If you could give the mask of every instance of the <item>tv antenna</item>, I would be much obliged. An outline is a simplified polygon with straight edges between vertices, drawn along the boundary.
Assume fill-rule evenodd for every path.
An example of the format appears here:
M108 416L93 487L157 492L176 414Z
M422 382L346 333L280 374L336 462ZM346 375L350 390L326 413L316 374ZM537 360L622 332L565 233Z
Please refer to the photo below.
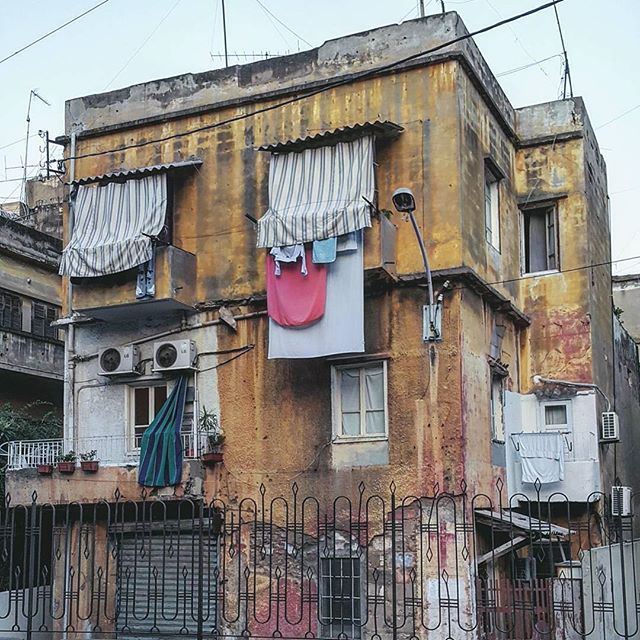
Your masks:
M24 160L24 166L23 177L20 200L26 203L26 187L28 164L28 154L30 130L30 114L33 98L35 97L46 105L51 107L51 104L43 97L38 93L36 89L32 89L29 94L28 109L26 119L27 126L26 131L26 136Z

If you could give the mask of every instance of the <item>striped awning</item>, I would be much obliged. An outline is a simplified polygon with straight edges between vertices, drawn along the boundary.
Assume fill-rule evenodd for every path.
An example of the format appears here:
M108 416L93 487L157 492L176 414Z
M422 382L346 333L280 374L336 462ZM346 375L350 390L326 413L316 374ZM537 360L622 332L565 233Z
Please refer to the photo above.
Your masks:
M257 247L284 246L334 237L371 226L369 202L374 200L374 137L369 135L347 142L343 142L330 146L305 149L298 153L275 153L271 155L269 179L269 208L258 221Z
M59 274L75 277L96 277L120 272L136 267L152 258L152 238L160 233L165 223L167 200L167 188L166 173L157 173L141 179L131 179L124 182L110 182L103 186L93 185L79 185L72 203L74 215L74 224L70 241L63 251Z
M128 169L122 169L102 174L77 178L77 179L68 184L77 185L88 184L96 182L105 182L115 180L144 177L156 173L161 173L194 167L201 165L203 161L199 158L192 158L187 160Z
M183 458L181 430L183 420L187 386L187 376L180 376L173 390L150 425L144 432L141 447L138 481L140 485L151 487L163 487L174 486L180 483L182 475L182 462Z

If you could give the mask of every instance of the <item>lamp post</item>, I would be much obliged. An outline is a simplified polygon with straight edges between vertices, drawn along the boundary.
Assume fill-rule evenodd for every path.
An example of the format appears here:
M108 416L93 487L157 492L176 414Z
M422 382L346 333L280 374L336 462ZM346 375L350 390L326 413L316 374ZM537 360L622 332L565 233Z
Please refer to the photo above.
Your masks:
M397 188L392 195L392 201L397 211L407 215L411 223L418 242L423 262L425 274L427 280L428 296L427 304L423 306L423 341L436 341L441 339L441 309L442 301L440 296L436 302L434 298L432 277L427 254L422 235L414 215L416 204L414 195L409 188Z

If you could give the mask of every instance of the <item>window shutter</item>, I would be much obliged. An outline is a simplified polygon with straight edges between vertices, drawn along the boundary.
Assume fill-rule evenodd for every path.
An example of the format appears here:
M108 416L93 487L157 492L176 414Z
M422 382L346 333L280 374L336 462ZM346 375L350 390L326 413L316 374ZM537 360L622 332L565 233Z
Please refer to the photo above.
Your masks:
M556 242L555 219L555 213L554 209L549 209L547 212L547 266L549 270L557 269L557 255Z
M43 337L45 336L46 320L46 309L44 305L40 303L34 302L32 304L32 321L31 332L35 335Z
M0 292L0 326L15 330L21 330L22 326L22 301L18 296L5 292Z
M51 323L58 319L58 312L56 308L52 307L46 307L46 318L45 335L50 338L54 339L58 339L58 333L56 327L51 326Z

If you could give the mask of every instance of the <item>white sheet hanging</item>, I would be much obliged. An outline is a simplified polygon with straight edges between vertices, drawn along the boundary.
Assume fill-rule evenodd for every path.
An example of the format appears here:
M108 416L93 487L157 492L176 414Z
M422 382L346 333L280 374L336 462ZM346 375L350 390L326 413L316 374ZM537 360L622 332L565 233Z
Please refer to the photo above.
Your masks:
M283 327L269 320L269 359L284 358L310 358L347 353L364 353L364 274L362 234L358 233L356 250L343 250L339 242L336 261L327 265L327 290L324 316L315 324L299 328Z

